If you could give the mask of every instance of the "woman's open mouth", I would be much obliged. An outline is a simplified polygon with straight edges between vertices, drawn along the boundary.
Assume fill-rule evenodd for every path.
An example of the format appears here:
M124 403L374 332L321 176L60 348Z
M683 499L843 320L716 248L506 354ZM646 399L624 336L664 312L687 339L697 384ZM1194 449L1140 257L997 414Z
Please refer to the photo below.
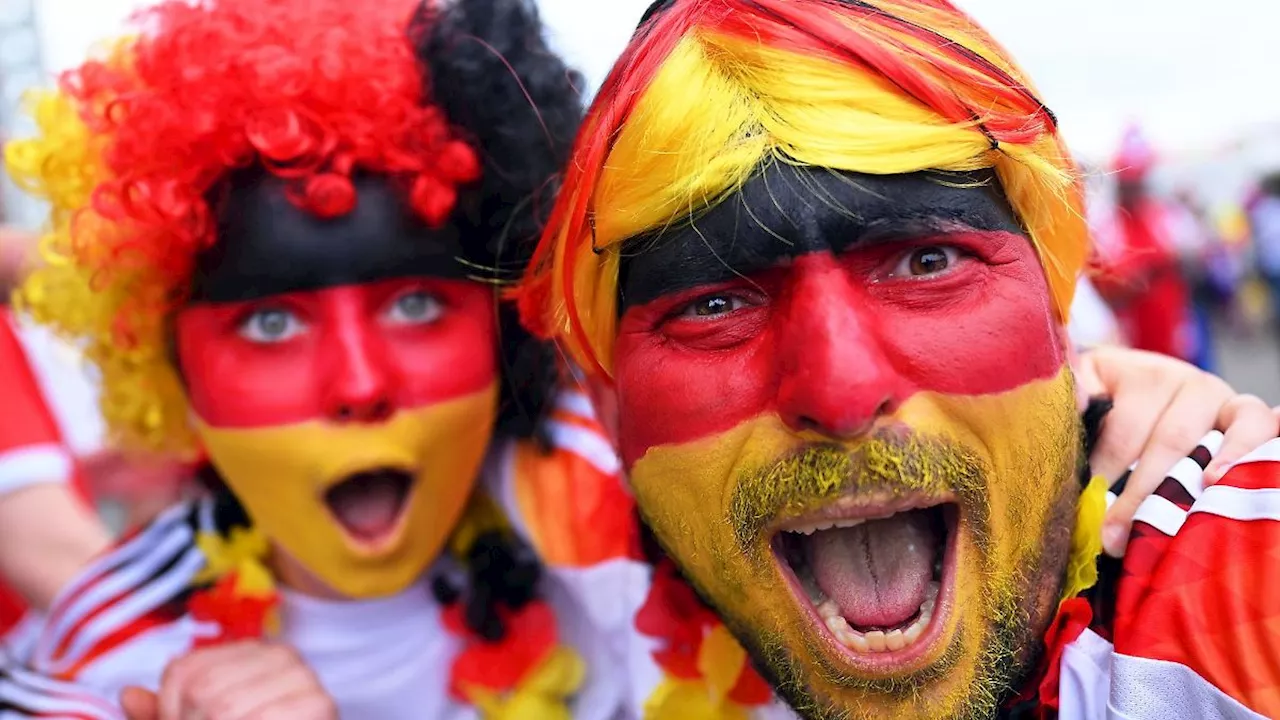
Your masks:
M805 606L818 629L853 656L857 664L896 669L918 662L935 643L949 614L954 581L955 539L960 509L953 502L842 518L828 517L792 520L773 536L773 550L800 603Z
M350 474L329 488L324 494L323 499L331 514L350 539L367 548L375 549L394 540L399 534L410 494L414 484L414 477L410 472L395 468L376 468Z

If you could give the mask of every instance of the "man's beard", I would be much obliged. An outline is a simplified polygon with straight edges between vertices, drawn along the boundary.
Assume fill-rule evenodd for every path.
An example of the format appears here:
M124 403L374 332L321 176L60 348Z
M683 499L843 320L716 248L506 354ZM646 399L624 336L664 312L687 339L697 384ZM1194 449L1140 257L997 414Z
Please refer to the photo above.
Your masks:
M1036 532L1036 542L1025 543L1015 567L997 568L991 558L990 471L968 449L945 440L881 432L851 451L833 446L812 446L767 467L739 478L729 520L748 563L769 562L759 541L760 533L781 507L811 506L850 493L895 492L954 493L963 508L981 555L980 651L971 683L954 691L949 714L929 716L966 720L992 717L1040 652L1039 637L1053 613L1070 549L1070 539L1079 487L1072 481L1085 455L1060 453L1061 446L1046 450L1036 464L1045 470L1043 482L1055 482L1061 489L1051 503L1043 529L1012 526L1006 532ZM732 615L732 608L719 603L692 577L692 584L749 652L755 666L786 702L808 720L845 720L884 717L870 701L864 712L816 692L807 678L818 677L843 692L866 693L868 701L880 698L908 700L919 695L921 688L953 671L963 659L962 626L943 656L924 670L897 678L853 678L821 660L808 668L781 635L751 625L750 620ZM956 582L972 582L958 576Z

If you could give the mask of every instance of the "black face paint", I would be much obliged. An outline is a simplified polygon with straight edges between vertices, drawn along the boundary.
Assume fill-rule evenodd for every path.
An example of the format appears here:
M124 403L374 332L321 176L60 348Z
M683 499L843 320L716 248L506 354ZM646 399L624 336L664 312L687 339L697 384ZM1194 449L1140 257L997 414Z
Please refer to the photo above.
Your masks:
M620 277L620 310L646 303L664 295L765 270L789 258L820 251L843 253L853 246L898 241L965 230L1002 231L1025 236L992 171L959 174L930 171L898 175L869 175L774 163L752 177L741 190L691 222L625 242Z
M306 291L400 277L421 276L466 278L467 267L457 259L464 255L460 238L452 225L434 231L418 218L387 178L369 175L354 177L357 194L356 208L347 215L326 221L288 201L285 182L262 171L235 176L220 209L216 245L197 256L190 302L229 302L250 300L289 292Z

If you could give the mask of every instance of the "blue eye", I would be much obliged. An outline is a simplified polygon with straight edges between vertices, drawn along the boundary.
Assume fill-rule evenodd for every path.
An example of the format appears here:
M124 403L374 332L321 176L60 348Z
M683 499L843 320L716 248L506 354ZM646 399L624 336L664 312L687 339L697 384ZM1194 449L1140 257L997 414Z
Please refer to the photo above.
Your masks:
M240 335L253 342L266 344L283 342L296 336L305 330L305 325L293 312L279 308L265 308L254 312L244 319L239 328Z
M431 294L424 291L414 291L403 294L396 298L387 312L387 317L392 323L406 325L429 324L439 318L443 311L443 307L439 300Z

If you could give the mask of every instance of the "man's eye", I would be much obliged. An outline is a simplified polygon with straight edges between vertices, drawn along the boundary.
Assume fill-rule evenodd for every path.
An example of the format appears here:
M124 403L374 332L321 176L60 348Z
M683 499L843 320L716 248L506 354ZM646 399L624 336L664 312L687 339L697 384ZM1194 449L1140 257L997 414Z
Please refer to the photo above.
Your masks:
M295 314L287 310L276 308L269 308L254 311L241 322L239 332L242 337L257 343L280 343L292 338L303 332L305 326Z
M956 248L948 246L928 246L915 249L901 258L891 274L895 277L926 277L942 274L953 267L961 255Z
M727 294L720 294L701 297L683 308L678 315L682 317L704 318L724 315L749 306L748 301L740 296Z
M442 305L438 299L424 291L414 291L403 294L396 299L388 310L387 316L391 323L405 325L428 324L439 318L442 312Z

